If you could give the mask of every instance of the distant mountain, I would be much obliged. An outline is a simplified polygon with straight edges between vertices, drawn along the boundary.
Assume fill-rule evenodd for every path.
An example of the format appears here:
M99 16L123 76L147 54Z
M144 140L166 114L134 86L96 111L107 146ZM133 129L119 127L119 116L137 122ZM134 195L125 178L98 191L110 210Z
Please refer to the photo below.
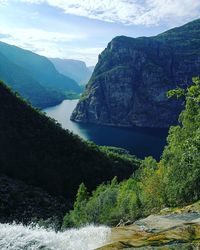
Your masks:
M95 66L89 66L88 69L93 73Z
M0 62L1 66L0 71L0 79L2 79L10 85L15 91L19 91L20 94L27 99L34 105L38 107L45 107L50 105L54 105L60 102L66 98L67 93L80 93L81 89L79 85L73 80L61 74L57 71L52 63L48 59L43 56L38 55L30 51L22 49L18 47L14 46L1 42L0 43Z
M11 88L19 93L26 99L30 101L35 107L39 107L42 108L57 104L62 101L65 97L65 95L55 91L50 90L44 87L38 82L23 68L15 64L8 59L4 55L0 53L0 79L4 80Z
M50 59L53 63L58 71L66 76L67 76L75 80L80 85L86 85L88 82L93 72L94 68L93 66L87 67L85 63L85 62L77 60L67 59L54 58L50 58Z
M173 124L176 124L179 113L182 108L182 101L172 100L167 98L166 93L169 89L173 89L177 86L185 87L191 83L192 77L200 75L200 18L181 27L173 29L154 37L147 37L133 38L122 36L113 39L99 57L100 58L88 85L71 117L72 120L79 122L85 122L109 125L130 127L134 125L144 127L168 127Z

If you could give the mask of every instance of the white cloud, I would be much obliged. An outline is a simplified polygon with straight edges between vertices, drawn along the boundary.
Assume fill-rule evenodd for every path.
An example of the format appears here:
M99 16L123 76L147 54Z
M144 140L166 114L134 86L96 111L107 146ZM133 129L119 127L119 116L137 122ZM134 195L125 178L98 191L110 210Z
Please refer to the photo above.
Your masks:
M6 6L8 4L8 0L0 0L0 8L2 6Z
M26 40L29 44L33 44L33 46L39 43L41 44L45 44L50 43L52 44L72 42L76 40L86 39L86 35L81 33L80 34L76 33L72 33L68 34L59 32L55 32L47 31L40 29L28 28L30 29L22 28L11 28L7 26L6 28L1 27L0 32L2 34L6 34L6 37L2 37L2 41L4 39L8 42L15 42L16 45L19 45L25 47L24 44L26 44ZM8 35L11 34L13 35Z
M56 32L50 32L39 29L35 29L31 28L27 29L23 28L13 28L6 26L8 27L0 27L0 40L4 42L18 46L22 48L27 49L39 54L43 55L47 57L52 57L69 58L82 60L86 61L90 65L95 65L97 60L98 55L105 48L82 48L70 47L74 40L84 40L86 37L86 35L81 33L73 33L69 34Z
M0 39L7 39L13 37L9 34L5 33L0 33Z
M160 22L173 22L175 21L179 23L183 20L200 17L200 0L21 0L19 1L30 3L40 4L41 3L46 3L52 6L62 9L65 13L97 19L110 22L119 22L125 24L135 24L154 25Z
M98 59L98 55L106 48L102 47L92 47L84 48L80 48L74 47L76 48L64 48L62 52L63 52L61 56L60 54L60 58L65 58L76 59L81 60L86 62L88 66L92 66L96 64Z

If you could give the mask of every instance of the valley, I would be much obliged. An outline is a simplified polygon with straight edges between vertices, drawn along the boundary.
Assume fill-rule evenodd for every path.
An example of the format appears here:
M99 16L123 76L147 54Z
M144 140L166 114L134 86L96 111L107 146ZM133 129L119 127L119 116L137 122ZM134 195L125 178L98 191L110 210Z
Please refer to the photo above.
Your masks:
M166 138L168 133L168 129L163 128L138 128L140 127L126 128L112 127L101 125L93 124L77 123L70 120L71 115L79 100L65 100L60 104L53 107L50 107L43 110L47 115L56 120L61 124L63 128L68 129L82 138L93 142L98 145L105 146L111 146L116 147L123 148L127 150L132 154L142 159L147 156L153 155L152 156L159 160L164 147L166 144Z
M0 249L5 250L123 250L127 249L178 250L200 250L200 22L198 9L199 4L187 0L178 4L178 1L143 1L142 5L137 1L34 1L0 1L1 18L7 20L7 30L3 21L0 33ZM162 10L168 10L163 17ZM174 9L179 10L174 15Z

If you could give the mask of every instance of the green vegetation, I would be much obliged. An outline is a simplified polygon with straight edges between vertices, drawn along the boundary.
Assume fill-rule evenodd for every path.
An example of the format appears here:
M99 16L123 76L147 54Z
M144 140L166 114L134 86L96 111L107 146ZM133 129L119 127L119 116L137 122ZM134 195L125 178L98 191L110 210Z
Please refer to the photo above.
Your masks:
M66 97L62 93L48 89L43 86L37 81L27 72L19 66L13 63L9 60L2 54L0 52L0 78L6 82L8 86L19 93L26 99L32 103L35 107L39 107L42 108L57 104L61 102Z
M53 64L48 59L44 57L27 50L1 42L0 43L0 79L2 80L10 87L15 91L19 92L21 96L22 96L29 101L36 107L42 108L55 105L67 98L71 99L74 98L74 95L78 96L82 92L82 88L72 79L59 73L55 68Z
M71 91L66 91L65 94L66 99L71 100L79 99L80 97L80 93L70 92Z
M186 100L185 110L181 114L179 120L181 125L173 127L170 130L168 138L168 146L165 148L161 162L165 166L166 172L166 188L167 202L171 205L178 205L194 201L200 198L200 105L200 82L198 78L193 78L194 85L188 88L187 91L182 92L181 94L185 96ZM180 90L179 89L174 92L169 92L169 96L180 96Z
M84 182L87 186L89 191L93 190L96 186L104 181L110 180L116 175L121 180L129 177L131 173L137 169L140 163L137 159L126 154L122 154L117 152L111 152L105 148L100 148L94 144L82 140L77 136L68 131L61 128L60 124L53 120L47 117L41 112L33 108L20 98L13 93L1 82L0 85L0 143L0 174L4 174L14 179L18 179L34 186L39 187L53 195L62 196L66 199L73 201L80 182Z
M71 226L79 226L89 222L100 223L111 225L115 225L121 220L125 221L129 220L133 221L139 217L145 216L158 211L162 208L168 206L173 207L178 205L181 206L200 199L200 79L193 77L193 85L184 90L179 88L168 92L168 97L185 98L185 109L181 114L179 120L179 125L171 127L169 131L168 144L165 148L161 159L158 163L151 157L145 158L140 167L129 179L118 183L116 177L110 182L101 184L89 197L85 186L82 183L79 188L76 200L73 210L66 214L63 223L63 228Z

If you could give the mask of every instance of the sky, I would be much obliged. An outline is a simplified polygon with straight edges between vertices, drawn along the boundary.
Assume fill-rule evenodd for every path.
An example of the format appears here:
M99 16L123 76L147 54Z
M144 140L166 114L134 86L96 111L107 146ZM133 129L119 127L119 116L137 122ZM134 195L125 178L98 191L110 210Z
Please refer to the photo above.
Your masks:
M18 46L48 57L54 57L75 59L85 61L88 66L96 65L98 56L115 36L123 35L133 37L156 35L169 29L186 23L195 19L200 18L200 0L0 0L0 41Z

